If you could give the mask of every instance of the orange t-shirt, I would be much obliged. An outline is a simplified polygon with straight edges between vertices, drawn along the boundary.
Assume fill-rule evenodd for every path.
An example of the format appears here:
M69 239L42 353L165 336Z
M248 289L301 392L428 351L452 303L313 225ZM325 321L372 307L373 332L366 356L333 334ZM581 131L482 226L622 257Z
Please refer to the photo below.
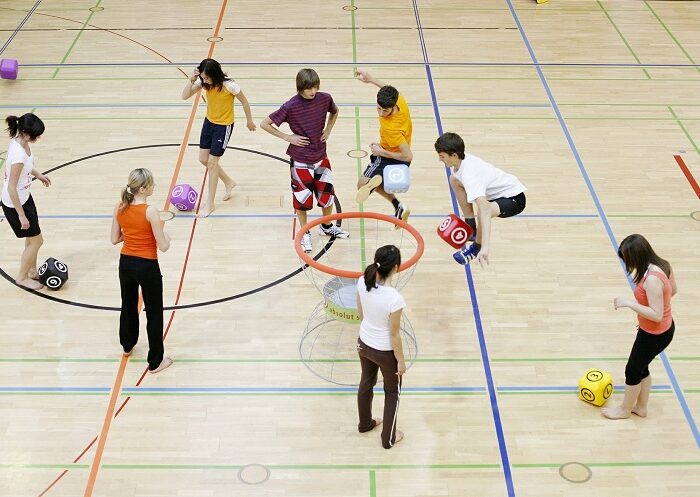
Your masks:
M148 204L142 204L130 205L122 212L120 207L117 212L117 221L121 228L124 240L121 254L148 259L157 259L157 245L150 221L146 218L146 211Z
M670 305L672 290L671 284L669 279L662 271L650 270L634 288L634 296L639 304L648 307L649 304L646 292L643 286L648 276L653 275L659 278L663 284L663 316L661 322L656 322L648 319L638 314L638 322L641 329L651 334L657 335L663 333L669 329L672 322L671 305Z

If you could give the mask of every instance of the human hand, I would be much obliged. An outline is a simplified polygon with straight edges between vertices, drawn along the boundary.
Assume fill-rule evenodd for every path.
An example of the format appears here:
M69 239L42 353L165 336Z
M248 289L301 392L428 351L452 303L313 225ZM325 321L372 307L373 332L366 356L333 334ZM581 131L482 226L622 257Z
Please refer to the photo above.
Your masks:
M616 297L613 302L614 308L616 310L620 308L627 307L631 306L629 305L630 303L628 299L621 297Z
M324 129L321 136L321 142L326 142L328 139L330 135L331 130Z
M24 213L18 215L21 225L21 230L25 230L29 229L30 225L30 223L28 219Z
M486 263L486 265L489 265L489 255L488 250L484 250L483 246L480 251L477 255L475 260L480 264L482 268L484 267L484 263Z
M404 361L403 360L401 361L397 361L397 373L395 373L399 376L402 376L406 371L406 366Z
M190 82L194 84L195 83L197 78L199 77L200 73L198 69L199 68L195 68L192 74L189 78Z
M378 143L371 143L370 145L370 149L373 155L378 156L383 156L383 153L387 152L378 144Z
M254 131L257 129L255 124L254 121L250 120L247 121L247 126L248 130L253 131Z
M359 70L357 70L356 73L357 78L361 81L365 83L369 83L371 82L373 78L371 74L367 71Z
M38 175L35 177L46 187L50 186L52 184L50 178L42 174Z
M305 147L305 146L309 145L310 141L307 137L300 136L295 134L288 136L287 140L290 144L301 147Z

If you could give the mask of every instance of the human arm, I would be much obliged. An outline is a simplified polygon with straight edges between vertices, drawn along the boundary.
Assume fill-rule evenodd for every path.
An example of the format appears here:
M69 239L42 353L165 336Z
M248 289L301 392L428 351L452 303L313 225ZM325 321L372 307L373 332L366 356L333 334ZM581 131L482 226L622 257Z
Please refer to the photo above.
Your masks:
M336 112L329 115L327 121L326 125L322 133L321 139L322 143L327 141L334 126L337 120L339 112L336 107Z
M671 290L671 296L676 296L677 292L678 291L674 273L671 269L669 280L671 285L672 292Z
M122 204L118 203L115 207L113 212L113 216L111 230L111 244L116 245L119 243L123 242L123 234L120 226L117 220L117 216L118 210Z
M627 307L639 315L654 322L661 322L663 318L664 305L663 300L663 283L659 278L653 275L649 275L646 279L643 286L646 292L649 305L645 306L634 300L621 297L614 298L614 307L616 310L623 307Z
M485 196L479 196L474 202L477 208L477 221L478 225L477 240L481 247L476 259L481 265L483 268L484 262L489 265L490 235L491 219L492 215L491 208L491 203L487 200Z
M163 230L162 222L160 219L159 213L155 207L149 205L146 211L146 216L151 225L153 234L156 240L157 246L160 251L165 252L170 248L171 236Z
M20 162L10 165L10 172L8 182L8 193L20 220L22 230L27 230L31 226L25 214L19 197L19 193L17 188L19 180L24 164Z
M52 184L50 178L42 173L35 169L32 169L31 174L33 176L37 179L46 187L50 186Z
M358 291L357 293L357 309L360 321L364 320L363 319L363 313L360 295Z
M396 311L391 313L389 317L390 338L392 347L397 363L397 375L401 376L405 373L406 369L400 331L400 325L402 312L402 308Z
M365 83L370 83L380 88L388 85L387 83L374 77L367 71L357 70L356 75L359 80Z
M260 124L261 128L269 133L294 145L302 147L307 146L310 142L307 137L299 136L295 134L288 134L284 133L274 126L272 121L268 115Z
M196 84L199 73L198 69L195 69L189 79L187 83L183 89L182 95L182 99L186 100L195 94L201 89L201 85Z
M393 159L404 162L411 162L413 159L413 155L409 145L405 140L398 146L399 150L398 152L392 152L385 149L378 143L372 143L370 146L371 151L375 156L379 156Z
M251 131L256 131L256 126L253 120L252 115L251 109L248 101L245 95L242 90L235 96L240 102L243 107L246 116L247 122L247 128Z

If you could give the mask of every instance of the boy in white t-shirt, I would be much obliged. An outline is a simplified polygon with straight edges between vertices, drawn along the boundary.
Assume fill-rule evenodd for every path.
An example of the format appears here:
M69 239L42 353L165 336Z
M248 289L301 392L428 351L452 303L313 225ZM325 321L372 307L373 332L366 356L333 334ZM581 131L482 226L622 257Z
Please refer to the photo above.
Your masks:
M453 256L458 263L465 264L474 258L482 265L489 262L491 217L507 218L519 214L524 210L526 203L525 193L526 189L516 177L503 171L474 155L466 154L464 142L458 134L448 132L439 137L435 144L435 148L441 162L453 169L449 181L466 221L476 231L476 239L474 243L456 252ZM477 204L478 216L478 231L473 205Z

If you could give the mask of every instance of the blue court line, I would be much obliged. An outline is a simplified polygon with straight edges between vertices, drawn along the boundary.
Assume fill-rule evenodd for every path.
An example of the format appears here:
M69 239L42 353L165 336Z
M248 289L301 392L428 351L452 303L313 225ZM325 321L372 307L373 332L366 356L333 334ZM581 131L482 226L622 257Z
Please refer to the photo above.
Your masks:
M28 20L29 18L34 12L38 7L42 0L37 0L33 7L28 11L24 18L13 32L6 42L0 49L0 55L2 55L7 48L24 25Z
M191 105L179 103L130 103L92 104L69 103L65 104L44 104L10 105L0 105L2 109L50 108L104 108L108 109L115 108L179 108L186 107L191 108ZM549 104L523 104L515 103L511 104L505 103L450 103L442 105L447 107L472 108L550 108ZM376 108L376 104L362 103L335 103L339 107L366 107ZM250 103L250 107L264 107L277 108L280 104L270 103ZM432 103L413 103L411 107L432 107ZM200 102L199 107L206 107L206 104Z
M294 213L278 214L267 214L260 213L256 214L211 214L208 218L240 218L244 219L248 218L252 219L261 218L274 218L291 219L296 217ZM521 214L513 219L526 218L549 219L557 218L572 219L597 219L599 216L595 214ZM110 219L114 216L110 214L50 214L48 215L39 215L39 218L48 219ZM411 218L440 219L445 218L447 214L434 213L430 214L411 214ZM195 217L195 214L181 214L177 213L175 219L191 219ZM308 214L308 218L320 218L321 214ZM0 219L6 219L1 214Z
M466 264L465 269L467 277L469 292L473 310L482 363L485 375L500 455L507 493L509 497L515 497L515 492L511 468L498 403L484 332L481 321L478 303L470 265ZM417 27L424 60L424 65L428 81L439 137L443 134L442 122L432 75L426 44L423 33L417 0L412 0ZM455 214L460 215L455 195L447 182L452 201L453 210ZM445 167L449 179L449 168Z
M352 386L318 387L142 387L130 386L121 388L121 394L156 393L233 393L330 393L357 392L357 387ZM0 386L0 393L30 393L34 392L57 393L108 393L112 391L110 387L47 386L46 386ZM484 393L488 390L484 387L472 386L430 386L428 387L403 387L401 392L412 393ZM502 386L496 388L500 392L569 392L574 393L578 392L578 386ZM671 385L655 385L651 388L655 391L672 391ZM375 391L379 393L383 392L382 388L375 386ZM615 389L621 389L625 386L615 385Z
M606 215L584 165L556 101L545 77L538 63L537 58L516 12L511 0L506 0L512 15L529 53L558 120L596 207L600 218L603 223L615 253L617 255L618 245ZM680 404L697 445L700 449L700 432L681 389L666 353L662 352L659 356L670 379L673 389ZM621 267L625 273L630 287L634 289L634 285L621 260L618 259Z
M431 66L442 67L531 67L535 66L544 67L583 67L638 68L642 67L661 68L693 68L700 67L700 64L628 63L571 63L553 62L549 63L529 62L434 62ZM425 61L407 62L358 61L341 62L337 61L300 61L296 62L282 61L262 61L258 62L244 61L227 61L219 60L220 64L224 65L249 66L306 66L310 65L349 66L425 66ZM197 67L201 60L181 62L176 61L170 62L126 63L39 63L21 64L22 67L50 68L59 67L159 67L182 66Z

